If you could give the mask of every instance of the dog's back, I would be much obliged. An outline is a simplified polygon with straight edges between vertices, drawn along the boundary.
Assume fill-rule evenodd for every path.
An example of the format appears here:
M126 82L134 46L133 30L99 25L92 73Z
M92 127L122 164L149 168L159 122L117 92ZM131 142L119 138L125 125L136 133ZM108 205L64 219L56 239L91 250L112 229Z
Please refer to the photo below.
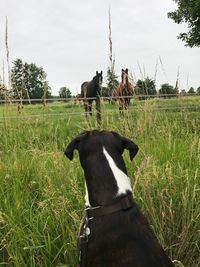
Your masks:
M87 204L86 218L82 226L81 236L80 240L84 245L84 250L81 255L81 266L90 267L174 267L174 265L165 253L156 238L147 221L140 211L132 197L131 187L124 162L122 156L123 150L128 148L131 160L134 158L139 148L132 141L113 132L100 131L92 131L81 134L70 143L65 152L69 159L73 159L73 153L74 149L78 149L81 164L84 170L86 182L86 189L88 193Z
M99 217L91 220L90 227L90 234L88 246L87 261L87 267L160 267L174 267L174 265L165 253L161 246L159 244L146 219L139 210L136 204L128 210L124 211L123 210L109 215Z

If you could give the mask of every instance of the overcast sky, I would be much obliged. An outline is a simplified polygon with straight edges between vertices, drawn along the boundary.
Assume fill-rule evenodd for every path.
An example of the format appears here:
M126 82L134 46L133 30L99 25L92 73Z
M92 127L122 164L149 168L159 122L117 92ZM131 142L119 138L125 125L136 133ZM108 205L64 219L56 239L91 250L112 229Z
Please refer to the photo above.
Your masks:
M160 84L167 82L175 86L178 67L180 67L180 86L186 90L192 86L196 89L200 84L200 48L187 48L182 41L177 39L178 33L186 29L186 25L178 25L166 17L168 12L176 9L176 4L171 0L78 0L9 0L0 0L0 73L2 77L2 62L6 55L4 38L5 34L5 17L8 17L8 26L10 57L11 62L18 58L29 63L33 62L43 67L48 76L47 78L54 94L63 86L67 86L75 94L80 91L81 83L92 78L97 70L103 70L104 76L104 82L106 82L106 72L109 65L108 16L109 5L111 8L113 48L115 56L115 66L116 74L120 76L120 68L129 68L138 80L146 76L155 78L155 66L158 61L157 69L156 82L159 90Z

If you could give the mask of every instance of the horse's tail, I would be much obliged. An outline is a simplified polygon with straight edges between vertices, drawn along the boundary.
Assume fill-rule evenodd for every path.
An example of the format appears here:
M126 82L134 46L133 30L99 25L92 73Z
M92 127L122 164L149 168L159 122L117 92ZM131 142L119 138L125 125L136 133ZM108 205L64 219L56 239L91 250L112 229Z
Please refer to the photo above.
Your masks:
M81 98L86 98L87 94L87 86L88 82L84 82L83 84L82 82L81 89Z

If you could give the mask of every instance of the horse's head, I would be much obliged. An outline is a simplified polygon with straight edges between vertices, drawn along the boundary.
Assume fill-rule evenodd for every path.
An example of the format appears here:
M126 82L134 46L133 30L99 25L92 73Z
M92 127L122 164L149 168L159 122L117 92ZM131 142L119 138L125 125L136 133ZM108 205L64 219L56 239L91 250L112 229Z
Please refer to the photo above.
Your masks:
M126 70L122 69L121 74L121 82L124 86L125 85L128 83L128 70L126 67Z
M96 72L96 77L95 75L96 84L98 85L99 89L101 89L103 80L103 75L102 77L103 73L102 70L99 74L97 70Z

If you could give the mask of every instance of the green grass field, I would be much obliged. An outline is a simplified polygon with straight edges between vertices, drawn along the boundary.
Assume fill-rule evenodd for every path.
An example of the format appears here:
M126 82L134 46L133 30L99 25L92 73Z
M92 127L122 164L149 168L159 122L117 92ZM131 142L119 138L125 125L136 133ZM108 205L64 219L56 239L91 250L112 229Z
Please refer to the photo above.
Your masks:
M85 120L82 106L76 106L71 103L52 103L44 107L38 104L25 106L21 114L18 114L16 105L0 105L0 266L33 267L56 267L60 266L76 267L78 259L76 250L77 234L84 207L84 179L77 152L72 163L63 154L64 149L72 138L83 130L97 128L95 117L88 121ZM156 99L145 101L133 101L129 112L120 118L117 109L117 105L102 103L102 129L113 130L132 139L139 146L140 150L134 161L129 161L128 152L124 154L129 176L131 179L135 197L142 210L149 220L160 242L177 266L186 267L200 267L200 118L200 97L186 97L173 99Z

